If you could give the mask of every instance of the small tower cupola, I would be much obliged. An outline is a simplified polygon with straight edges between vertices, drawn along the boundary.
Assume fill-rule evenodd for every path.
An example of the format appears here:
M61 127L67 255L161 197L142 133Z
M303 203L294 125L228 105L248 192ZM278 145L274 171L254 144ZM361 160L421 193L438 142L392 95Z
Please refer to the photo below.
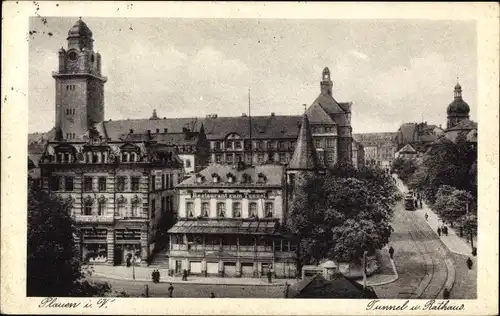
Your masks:
M470 107L463 99L462 94L462 88L458 81L454 88L454 100L448 105L447 110L447 129L454 127L459 122L465 119L469 119Z
M156 109L154 109L151 118L150 116L150 120L158 120L159 118L157 115Z
M68 31L68 39L67 37L68 45L68 49L74 48L76 49L83 50L84 47L89 50L93 50L93 36L92 32L86 24L80 17L73 27Z
M330 71L328 67L325 67L322 73L322 79L320 83L321 90L321 94L326 95L332 96L332 88L333 84L331 80L331 78Z

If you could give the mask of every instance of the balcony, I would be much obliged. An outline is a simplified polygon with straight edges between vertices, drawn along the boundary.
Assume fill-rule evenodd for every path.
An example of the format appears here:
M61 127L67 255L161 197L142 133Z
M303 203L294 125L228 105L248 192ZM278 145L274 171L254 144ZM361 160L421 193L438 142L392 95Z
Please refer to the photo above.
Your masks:
M113 223L115 218L111 215L75 215L75 221L78 223Z

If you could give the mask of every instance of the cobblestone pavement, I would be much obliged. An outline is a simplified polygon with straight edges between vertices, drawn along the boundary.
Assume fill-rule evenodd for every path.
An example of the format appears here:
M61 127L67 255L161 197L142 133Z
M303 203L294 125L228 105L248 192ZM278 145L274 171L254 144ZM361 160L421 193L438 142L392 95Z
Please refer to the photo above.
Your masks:
M419 217L415 212L404 210L402 202L397 204L392 224L394 231L391 236L390 245L395 249L394 260L399 277L395 282L389 284L373 287L375 291L380 298L421 298L425 299L430 298L441 298L443 287L448 277L448 273L445 261L447 257L447 251L429 226L424 223L425 220Z

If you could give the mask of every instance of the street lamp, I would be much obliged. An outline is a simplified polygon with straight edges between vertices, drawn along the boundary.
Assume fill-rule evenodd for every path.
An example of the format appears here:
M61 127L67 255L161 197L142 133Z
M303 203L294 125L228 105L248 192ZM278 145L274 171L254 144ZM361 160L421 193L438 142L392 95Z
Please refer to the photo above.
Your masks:
M364 251L363 256L363 288L366 289L367 285L367 277L366 264L367 262L366 257L368 252L366 251Z
M133 280L135 280L135 266L136 258L134 253L132 260L132 266L133 270L132 268L133 274Z

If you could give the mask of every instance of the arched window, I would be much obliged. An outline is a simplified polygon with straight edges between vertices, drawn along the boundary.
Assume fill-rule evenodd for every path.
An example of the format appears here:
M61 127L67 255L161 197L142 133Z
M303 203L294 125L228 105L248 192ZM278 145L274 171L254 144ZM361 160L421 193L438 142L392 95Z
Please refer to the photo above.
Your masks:
M202 209L201 216L204 217L208 217L209 215L209 203L207 202L203 202L202 205Z
M225 217L225 203L223 202L218 202L217 205L217 216L220 217Z
M233 212L232 216L235 218L237 218L241 217L241 203L239 202L234 202L232 208L233 206Z
M265 210L267 219L268 218L272 218L273 216L274 209L273 204L272 202L267 202L265 205Z
M194 203L192 202L186 202L186 211L187 217L194 217Z
M257 217L257 203L253 202L252 202L250 203L249 204L249 217L252 218Z
M137 156L135 152L132 152L130 156L130 161L132 162L136 162L137 160Z

